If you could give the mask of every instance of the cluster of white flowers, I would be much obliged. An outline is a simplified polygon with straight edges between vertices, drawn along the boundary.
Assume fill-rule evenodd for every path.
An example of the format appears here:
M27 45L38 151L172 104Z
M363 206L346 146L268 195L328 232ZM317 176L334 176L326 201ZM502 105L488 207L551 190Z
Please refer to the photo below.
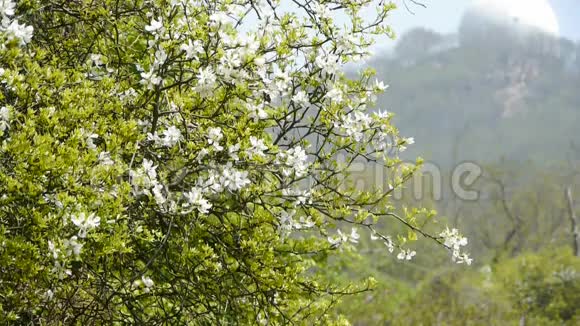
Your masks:
M5 17L9 16L13 16L15 14L16 4L11 0L0 0L0 16Z
M0 109L0 131L5 131L10 128L10 115L11 117L10 111L6 106L2 106Z
M76 214L71 214L71 220L75 226L79 227L78 237L82 238L86 237L88 231L94 229L100 225L100 217L95 215L94 213L86 214L83 212Z
M395 245L391 237L389 236L377 235L373 230L373 232L370 236L371 240L375 241L378 240L383 240L383 243L387 248L390 253L393 253L395 248Z
M225 93L225 98L219 110L241 116L240 121L253 121L258 128L251 136L236 134L237 126L230 129L229 120L221 121L217 114L207 119L208 125L203 120L208 117L207 112L199 113L200 124L185 122L182 129L172 125L175 121L160 117L154 131L149 117L139 117L146 121L141 126L149 141L160 147L173 147L179 144L182 150L193 148L192 160L200 166L180 181L185 187L178 193L171 193L175 187L160 179L174 175L174 171L159 174L151 161L144 159L141 167L128 171L134 194L152 197L159 206L181 208L183 213L209 214L222 196L233 196L253 183L261 182L256 173L249 174L248 165L277 176L271 180L281 180L271 190L283 197L284 209L274 208L282 239L293 230L303 230L316 226L309 215L302 216L299 207L312 204L312 195L318 189L300 190L296 182L306 176L314 165L318 169L316 149L302 147L307 143L298 141L293 136L276 138L274 125L282 126L303 118L304 126L311 135L330 129L333 137L347 137L356 142L354 150L382 154L385 162L391 148L402 151L413 142L413 138L401 138L389 122L389 115L385 110L369 114L367 108L376 103L376 96L388 87L381 81L367 81L355 87L345 81L341 69L343 65L366 55L364 33L340 33L341 29L332 22L331 7L322 1L314 1L306 5L313 15L290 23L301 36L289 42L293 52L291 56L283 55L274 50L284 37L279 21L276 3L257 1L254 8L260 16L256 30L243 35L235 28L247 14L242 6L234 4L209 9L208 39L198 38L190 33L192 24L198 23L187 15L199 4L190 0L171 0L171 13L162 9L149 14L145 27L149 55L136 64L140 73L142 90L154 90L161 93L161 106L166 105L165 88L186 83L192 91L191 101L209 105ZM327 239L334 248L348 242L357 244L360 236L354 227L348 235L339 230ZM373 237L382 240L390 253L400 249L397 258L409 261L416 255L415 251L402 248L389 237ZM108 152L100 152L99 161L102 165L114 164ZM161 166L167 152L149 148ZM140 92L131 89L122 93L122 100L136 98ZM471 263L470 259L458 250L454 257L457 262ZM86 135L88 147L94 148L98 134ZM240 85L248 91L241 96L230 90ZM336 42L324 42L326 32L336 35ZM310 117L315 109L331 117ZM96 67L103 64L99 56L91 59ZM165 114L181 110L172 106ZM325 26L320 31L311 26L318 24ZM181 132L187 135L187 145ZM308 121L318 124L309 126Z
M99 152L98 160L100 164L106 166L110 166L114 165L114 161L111 159L111 155L110 152L103 151L105 152Z
M386 111L382 111L380 110L373 113L371 118L380 126L376 135L374 139L372 139L372 144L375 149L378 153L383 152L388 155L388 151L393 145L391 134L386 129L383 120L388 118L390 114Z
M219 151L223 150L223 148L219 143L223 137L222 131L220 127L217 127L213 128L209 128L207 133L208 143L210 145L212 145L215 151Z
M310 191L298 189L299 188L285 188L282 190L282 194L285 198L286 197L292 201L294 206L302 205L307 204L311 204L312 200Z
M360 238L360 236L356 228L352 228L350 234L344 233L339 229L337 230L337 234L334 236L329 236L327 239L329 243L330 243L332 247L338 247L343 244L349 242L355 244L357 244Z
M219 67L218 72L222 77L226 81L230 82L239 77L239 73L244 70L239 70L241 63L241 59L238 53L230 50L225 52L224 56L220 59L220 63Z
M202 68L197 75L197 84L195 89L202 97L206 97L212 94L217 83L217 77L214 71L211 67L207 67L204 69Z
M265 156L264 151L265 151L269 148L264 144L264 139L259 139L251 135L250 140L250 146L246 151L246 155L250 158L254 156L264 157Z
M74 225L78 228L78 234L64 240L61 248L57 247L57 244L52 241L48 240L48 250L50 255L54 261L52 272L56 274L60 280L68 276L72 275L71 270L67 267L70 258L77 260L81 257L82 249L84 245L81 240L87 236L88 231L97 228L100 224L100 218L93 213L87 214L83 212L75 214L70 214L70 219Z
M97 67L104 65L103 59L102 55L93 53L89 55L89 59L91 63L92 64Z
M291 211L282 210L278 216L278 220L279 224L278 229L282 239L286 238L293 230L304 230L313 228L316 225L313 220L311 216L301 216L297 222L295 218L296 210L289 210Z
M183 193L183 195L186 201L183 205L185 207L189 207L191 206L197 209L201 214L207 214L213 205L207 200L203 196L203 190L198 187L193 187L190 191Z
M61 249L57 248L54 242L48 240L48 250L54 261L54 265L52 269L53 273L57 274L58 278L63 279L68 276L72 275L71 269L68 269L63 261L66 257L61 257ZM80 248L79 251L80 254Z
M329 89L325 96L323 97L334 103L339 104L343 102L344 100L344 96L343 92L339 86L338 83L334 83L330 85L329 85L328 89Z
M153 162L147 159L143 159L142 167L136 170L131 170L129 174L130 174L131 183L135 186L133 187L138 186L146 188L150 188L155 182L157 177L156 166L153 165Z
M150 33L157 36L162 34L164 30L162 17L157 17L159 18L151 18L150 24L146 26L145 25L145 30Z
M249 106L248 104L249 117L253 119L256 123L258 120L262 120L268 118L268 113L264 110L263 105L258 105L250 104Z
M283 165L282 170L282 174L287 177L291 176L294 172L295 177L301 177L305 175L309 167L308 162L308 156L305 151L301 146L297 146L290 149L285 152L278 153L277 158L277 163Z
M235 163L235 161L239 161L239 152L241 145L240 143L236 143L238 144L230 145L228 148L228 155Z
M458 229L451 229L447 228L438 235L443 239L445 247L449 247L452 253L452 257L453 261L459 264L464 264L471 265L472 260L467 253L461 252L461 247L466 246L468 242L467 238L460 235Z
M301 90L297 92L296 93L292 98L292 101L298 106L302 108L305 108L309 106L309 100L308 96L306 92L302 90Z
M18 40L20 45L23 46L29 43L32 39L34 30L32 26L28 26L24 24L19 24L17 19L12 20L11 17L15 15L16 3L11 0L0 0L0 31L5 33L8 41Z
M172 147L174 146L181 140L182 136L181 131L175 126L171 126L167 128L167 129L163 131L162 136L160 136L156 133L153 134L149 133L148 136L148 140L153 141L157 146Z
M331 53L329 53L329 54L317 56L315 60L315 65L319 68L324 72L328 74L332 74L336 73L339 69L340 68L339 61L339 57Z
M224 165L218 170L214 169L210 170L207 180L201 183L203 189L209 189L210 192L215 193L220 193L226 190L233 192L240 190L247 186L250 182L247 171L241 171L233 168L231 163Z
M75 258L78 258L80 256L83 245L83 244L79 242L79 240L77 236L72 236L71 238L64 241L64 245L66 254L68 256L74 255Z
M329 8L326 4L318 2L314 2L312 6L313 6L314 13L315 13L318 19L323 20L327 20L332 18L332 16Z
M348 137L352 137L355 141L360 142L365 139L365 133L370 127L373 121L369 115L360 111L356 111L346 116L343 122L336 122L335 126L341 129Z
M140 280L139 278L133 282L133 286L137 289L142 289L144 293L149 293L153 287L154 286L154 282L150 277L143 275Z
M413 136L408 138L403 138L400 142L399 146L399 150L402 152L406 150L407 149L407 145L411 145L415 143Z
M182 44L180 49L186 53L185 58L188 60L194 59L198 59L198 55L204 52L203 46L200 40L196 40L193 42L189 39L187 44Z
M85 133L84 129L80 131L85 135L87 147L92 150L96 149L97 147L95 143L93 142L99 138L99 135L94 133Z
M133 194L137 196L140 195L153 196L157 204L163 209L167 199L164 193L165 187L161 184L157 178L157 166L153 166L153 162L147 159L143 159L142 166L136 170L130 170L129 175L130 181L133 187Z
M154 89L154 88L162 83L162 78L158 76L154 70L150 70L149 72L142 72L141 75L141 84L146 86L149 89Z
M416 255L416 251L415 251L408 249L402 249L398 255L397 254L397 259L402 260L410 260Z

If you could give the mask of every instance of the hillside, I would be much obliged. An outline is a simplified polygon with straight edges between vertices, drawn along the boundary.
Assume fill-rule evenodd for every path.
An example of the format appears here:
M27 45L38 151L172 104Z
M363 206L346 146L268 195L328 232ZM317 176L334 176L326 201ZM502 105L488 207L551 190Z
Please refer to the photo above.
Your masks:
M392 87L379 99L379 107L396 112L396 123L404 135L415 136L416 143L409 155L420 154L429 160L442 164L466 160L493 162L501 158L522 160L531 160L548 163L568 158L571 144L580 142L578 127L580 123L580 46L569 41L539 34L519 39L503 30L489 28L485 33L463 29L456 35L442 35L422 29L414 30L402 36L392 56L378 56L370 65L377 68L378 77L389 82Z

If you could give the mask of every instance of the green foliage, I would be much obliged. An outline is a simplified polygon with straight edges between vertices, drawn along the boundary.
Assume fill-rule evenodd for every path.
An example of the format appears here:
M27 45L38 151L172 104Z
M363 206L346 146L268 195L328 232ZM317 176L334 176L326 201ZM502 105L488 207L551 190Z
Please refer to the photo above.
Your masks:
M391 33L384 20L394 5L379 5L371 22L360 16L364 8L360 1L344 1L341 10L353 23L342 27L336 25L326 1L306 1L291 13L281 9L276 2L232 1L22 0L14 7L12 1L3 1L0 58L0 323L37 324L190 325L237 324L347 324L344 318L329 311L341 297L369 290L375 283L364 278L351 282L326 272L341 254L348 254L361 239L357 227L406 259L412 258L410 246L421 235L442 245L446 238L423 231L421 220L432 212L409 209L400 214L390 203L391 188L356 189L348 173L355 159L378 164L392 172L400 163L399 155L413 139L401 137L387 113L366 113L384 87L369 70L350 80L340 71L341 65L363 59L374 35ZM405 166L395 186L410 178L417 168ZM374 227L378 220L393 226L392 232L378 232Z
M580 318L578 288L580 284L580 260L572 255L569 249L551 248L538 253L529 253L491 265L483 265L476 269L468 271L445 267L430 271L426 269L421 270L417 263L412 264L411 268L419 269L419 281L407 282L386 267L395 263L386 258L381 259L381 263L375 263L368 258L354 262L345 269L355 271L360 274L371 272L380 277L377 290L359 297L347 298L337 309L348 317L356 325L376 325L380 324L401 325L514 325L522 323L529 325L576 325ZM372 267L383 265L377 269Z

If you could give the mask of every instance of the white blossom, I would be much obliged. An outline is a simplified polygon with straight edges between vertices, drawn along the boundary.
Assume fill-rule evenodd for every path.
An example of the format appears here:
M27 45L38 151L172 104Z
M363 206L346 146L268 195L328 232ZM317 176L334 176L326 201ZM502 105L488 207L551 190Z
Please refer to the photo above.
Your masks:
M240 171L232 167L231 162L226 165L221 167L221 171L212 170L210 171L207 179L202 184L204 189L207 188L214 193L219 193L227 190L234 192L242 189L250 183L250 179L248 177L248 171Z
M356 244L358 241L360 237L360 235L358 233L356 228L352 228L351 233L349 237L349 241Z
M211 67L207 67L204 69L200 69L199 73L196 75L197 79L197 84L195 89L202 97L206 97L211 94L215 87L217 82L217 77Z
M182 136L181 137L181 132L178 128L174 126L170 126L170 127L166 129L163 133L163 137L162 142L164 146L168 147L172 147L180 141Z
M363 140L365 136L365 131L371 127L372 119L368 115L364 113L359 111L355 111L344 118L342 123L335 123L335 126L338 127L345 132L348 137L352 137L355 141L359 142Z
M150 24L146 26L145 25L145 30L153 34L156 34L162 31L163 29L163 27L162 18L160 17L156 19L152 18Z
M400 253L397 255L397 259L402 260L410 260L416 255L416 251L412 251L408 249L407 250L403 249L402 249Z
M203 191L197 187L193 187L190 191L183 194L186 201L184 205L185 207L194 206L199 212L203 214L207 214L211 208L212 204L208 202L208 200L203 197Z
M228 154L231 159L235 161L238 161L239 159L238 153L241 145L239 144L241 143L238 143L234 145L230 145L228 148Z
M287 236L292 230L295 225L294 218L293 218L296 212L295 210L288 211L284 210L282 210L279 215L278 217L279 225L279 231L281 232L282 236L283 237Z
M329 8L326 4L316 1L315 1L312 6L315 13L318 19L323 20L327 19L331 19L332 16Z
M32 26L27 26L23 24L19 24L17 20L13 20L5 29L8 36L8 40L12 40L15 39L20 40L20 45L25 45L31 41L33 35L33 31L34 31Z
M335 237L330 237L330 235L327 239L328 241L333 247L337 247L344 243L348 241L348 235L344 233L339 229L337 231L337 235L333 236Z
M109 152L100 152L98 158L99 164L107 166L114 165L114 161L111 158L111 156Z
M149 293L154 285L154 281L151 278L144 275L143 274L140 280L135 280L133 284L133 286L137 288L137 287L142 288L145 293Z
M163 65L167 59L167 54L163 48L158 48L155 53L155 58L153 64L154 67L159 67Z
M384 84L383 81L376 80L375 83L374 87L378 90L381 91L385 91L389 86Z
M305 91L300 90L292 97L292 101L298 106L302 108L307 108L310 103L309 104L309 99Z
M215 25L225 24L229 22L229 18L226 12L221 11L217 11L210 16L210 22L211 22Z
M399 145L399 150L402 152L406 150L407 149L407 145L411 145L415 143L414 138L412 137L408 138L403 138Z
M158 206L163 206L167 201L167 199L164 193L163 194L164 186L158 183L155 183L152 189L152 192L155 200Z
M122 101L130 101L134 100L137 96L138 95L134 88L130 88L120 94L119 97L121 100Z
M57 249L54 243L50 240L48 240L48 247L49 251L53 258L54 259L58 259L60 251L60 249Z
M460 235L459 230L446 228L446 229L439 234L439 235L443 240L445 246L451 250L452 256L453 261L459 264L464 264L471 265L472 261L468 254L461 252L461 247L467 246L468 242L467 238Z
M5 130L10 128L9 121L10 123L10 111L7 107L3 106L0 109L0 131L5 131Z
M336 247L340 246L344 243L350 242L355 244L358 243L360 236L358 233L356 228L352 228L350 234L343 233L340 229L337 230L337 234L333 237L328 237L327 239L331 245L331 246Z
M268 116L267 112L263 109L263 105L249 105L248 108L249 113L249 117L253 119L256 123L258 120L262 120L268 118Z
M14 1L10 0L0 0L0 16L4 17L7 16L13 16L15 13L15 9L16 5Z
M88 134L86 138L87 147L90 149L95 149L98 147L94 144L94 140L95 140L99 138L99 135L97 134L91 133L93 134Z
M54 266L52 270L53 273L57 274L58 278L62 280L63 279L68 276L72 275L72 274L71 270L67 268L59 261L55 261L54 264Z
M391 238L392 237L387 236L384 242L384 244L387 248L390 253L393 253L395 248L394 243Z
M335 55L330 53L331 54L317 56L315 60L315 65L319 68L324 72L328 74L333 74L337 72L339 68L339 57Z
M157 180L157 174L156 170L157 166L154 166L152 161L147 159L143 159L142 166L136 170L130 170L129 173L130 181L134 189L134 194L142 194L140 193L150 194L149 189L158 183Z
M343 102L344 101L343 97L343 93L341 89L335 86L333 86L326 94L324 97L327 98L333 102L339 104Z
M297 177L303 177L308 169L307 161L308 157L305 151L299 146L295 146L297 147L292 148L285 152L280 153L276 156L279 162L285 166L282 169L282 174L286 176L290 176L293 172Z
M198 153L196 157L197 162L199 163L209 154L209 150L206 148L202 148Z
M299 223L297 223L297 228L302 229L308 229L313 227L316 225L314 221L313 222L311 216L306 216L308 217L302 216L301 216L299 220Z
M312 200L310 191L290 188L286 188L282 190L282 195L286 197L290 197L294 200L293 204L296 206L301 205L308 204L312 203Z
M89 55L89 59L94 66L100 66L104 65L103 61L102 60L102 56L99 54L95 54L93 53Z
M152 279L148 277L142 276L142 281L146 288L150 288L154 286L154 283Z
M243 188L251 182L248 178L248 171L241 171L231 168L229 165L224 168L220 180L223 187L228 189L231 191L237 191Z
M223 137L223 135L220 127L213 127L208 129L208 136L207 134L208 140L208 144L212 145L216 151L220 151L223 150L223 147L219 145L219 143Z
M193 42L189 39L187 44L182 44L180 48L180 49L186 53L186 59L190 60L191 59L197 59L197 55L203 53L204 49L202 44L200 40L197 40Z
M155 87L156 86L161 84L162 82L162 78L157 75L153 69L148 72L143 72L140 74L142 79L141 79L140 83L145 86L149 89L154 89Z
M45 294L45 299L49 301L53 301L52 300L54 297L54 291L50 289L48 289Z
M64 246L66 249L66 255L69 256L74 255L75 259L79 257L83 246L84 245L78 242L78 238L77 236L73 236L69 239L64 241Z
M86 237L88 231L94 229L100 225L100 218L93 213L88 214L88 215L83 212L76 214L71 214L71 220L75 226L79 227L78 237L82 238Z
M264 139L259 139L251 135L250 139L250 143L251 147L246 150L246 154L250 157L254 156L254 155L258 156L263 157L265 156L264 151L265 151L269 148L264 144Z

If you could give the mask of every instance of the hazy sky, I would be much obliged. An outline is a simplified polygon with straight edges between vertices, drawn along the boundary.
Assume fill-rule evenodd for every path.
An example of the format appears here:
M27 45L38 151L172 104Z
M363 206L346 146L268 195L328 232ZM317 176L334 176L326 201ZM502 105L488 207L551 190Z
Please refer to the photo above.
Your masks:
M412 5L410 1L406 0L413 13L408 12L402 4L403 0L393 1L399 5L399 9L393 13L390 21L391 25L399 35L411 28L418 26L422 26L430 28L440 32L449 33L456 32L462 16L466 9L474 0L418 0L426 5L427 8ZM559 20L561 34L567 38L580 41L580 0L549 0ZM503 0L507 2L511 0Z
M393 12L389 18L388 22L398 36L415 27L425 27L443 33L456 33L462 17L468 7L477 0L414 0L426 5L426 8L412 4L411 0L390 0L398 4L398 9ZM553 9L558 19L560 32L561 36L580 42L580 0L544 0L549 2ZM377 43L372 49L375 53L379 52L383 49L391 49L397 42L385 37L377 39ZM281 6L282 10L292 10L291 1L285 0L281 0ZM505 2L516 1L520 2L523 0L499 0ZM409 11L404 7L404 1L408 3ZM342 18L339 16L334 17L339 23Z

